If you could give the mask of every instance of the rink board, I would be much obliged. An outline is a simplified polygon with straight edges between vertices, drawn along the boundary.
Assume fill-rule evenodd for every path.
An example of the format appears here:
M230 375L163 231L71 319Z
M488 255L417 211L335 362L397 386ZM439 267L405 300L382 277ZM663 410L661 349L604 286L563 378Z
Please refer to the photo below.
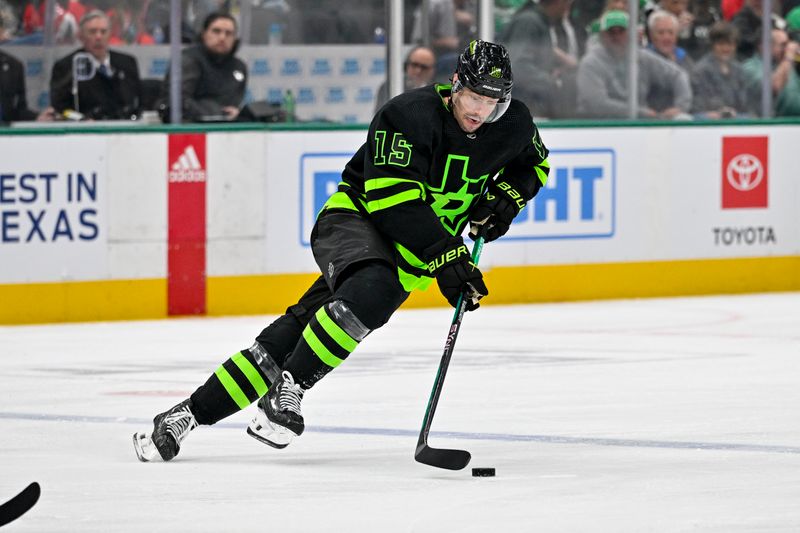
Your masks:
M240 314L281 312L304 291L317 272L307 240L317 211L340 179L341 169L365 138L365 130L306 130L298 131L242 130L186 133L157 130L136 132L4 135L0 148L0 302L0 323L149 318L183 314ZM486 246L481 261L491 292L485 303L512 303L605 298L800 290L800 185L793 170L795 140L800 136L799 125L757 125L722 128L713 126L589 128L543 128L542 135L551 152L550 181L502 240ZM437 290L412 296L407 306L443 305Z

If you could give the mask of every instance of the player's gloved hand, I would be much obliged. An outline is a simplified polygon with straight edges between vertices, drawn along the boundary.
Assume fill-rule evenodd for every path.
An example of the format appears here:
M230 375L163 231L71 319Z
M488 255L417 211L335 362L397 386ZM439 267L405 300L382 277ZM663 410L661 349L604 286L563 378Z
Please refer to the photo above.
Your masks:
M504 235L508 230L513 220L525 206L526 201L511 183L502 180L490 184L486 195L481 198L470 214L470 238L476 239L479 225L486 225L484 236L485 242L490 242Z
M451 306L456 307L460 294L465 293L467 312L479 308L479 300L488 294L488 290L482 279L482 273L472 261L470 253L461 237L450 237L443 244L439 243L431 248L439 250L430 255L427 249L425 255L431 275L435 276L440 290Z

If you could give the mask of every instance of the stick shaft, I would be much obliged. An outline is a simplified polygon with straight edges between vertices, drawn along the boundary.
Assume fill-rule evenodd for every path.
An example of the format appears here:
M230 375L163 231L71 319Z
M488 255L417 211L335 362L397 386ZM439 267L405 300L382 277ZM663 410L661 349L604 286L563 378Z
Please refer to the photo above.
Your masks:
M465 295L462 293L458 300L437 373L426 410L421 431L418 441L418 447L427 443L427 439L435 412L441 393L444 381L457 338L466 309L466 304ZM477 266L483 246L484 240L480 234L476 240L472 252L472 262Z

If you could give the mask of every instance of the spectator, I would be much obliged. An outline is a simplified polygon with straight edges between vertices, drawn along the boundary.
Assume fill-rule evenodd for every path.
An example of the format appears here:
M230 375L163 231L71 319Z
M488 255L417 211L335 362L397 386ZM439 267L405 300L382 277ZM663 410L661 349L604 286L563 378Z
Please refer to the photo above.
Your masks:
M98 120L119 119L136 119L141 111L141 89L138 64L134 57L123 53L109 50L110 22L106 14L98 10L93 10L84 15L79 24L79 38L84 47L57 61L53 67L50 84L50 96L52 105L57 113L77 112L79 117ZM73 77L77 70L84 70L83 67L88 67L88 71L79 76L77 81Z
M719 8L719 2L715 0L693 0L690 4L690 8L693 20L688 38L678 40L678 45L682 46L687 52L693 61L697 61L707 53L711 49L710 36L710 30L713 25L723 20Z
M573 116L577 94L576 83L577 66L580 54L577 35L567 17L572 0L541 0L537 3L531 1L518 10L507 27L501 40L507 47L515 62L515 75L520 82L514 96L524 102L537 116L552 118L567 118Z
M691 33L691 29L694 22L694 16L689 10L689 0L659 0L657 9L650 11L647 15L648 31L649 29L649 17L660 9L674 15L678 21L677 36L677 40L680 44L689 39Z
M609 0L573 0L570 15L571 19L575 25L585 29L588 34L596 33L599 29L599 20L603 12L609 9ZM615 3L613 9L627 10L627 0L621 0Z
M773 95L773 108L775 116L800 116L800 76L798 72L800 68L800 44L796 41L790 41L787 32L781 29L773 29L771 37L771 47L772 67L771 84ZM757 53L745 62L743 67L748 77L751 88L751 95L754 100L760 101L762 77L762 67L761 54Z
M586 27L587 38L585 48L587 50L592 47L600 44L600 40L599 36L600 32L600 21L604 13L608 11L615 10L623 11L627 12L627 0L606 0L602 11L598 13L597 17L589 22Z
M110 45L116 45L135 44L146 45L155 44L152 36L146 31L144 19L145 15L140 1L132 0L117 0L114 6L106 12L109 17L111 22L111 28Z
M247 84L247 68L244 62L234 55L238 47L237 24L232 15L220 11L208 15L204 21L199 43L183 50L182 57L182 72L181 89L184 121L191 122L235 120L238 116L243 103ZM165 88L168 93L170 77L168 72L165 81Z
M473 40L478 38L477 18L478 12L477 0L454 0L454 11L456 23L456 30L459 42L458 49L463 50Z
M650 38L650 42L647 48L665 59L676 64L688 73L691 70L693 63L686 50L677 44L678 40L679 22L677 17L672 13L662 10L657 10L652 13L648 19L648 34Z
M77 0L63 0L54 2L54 16L53 25L55 32L55 42L59 44L74 44L79 28L79 22L88 11L86 7ZM25 35L37 35L37 41L25 41L30 44L41 44L41 37L43 29L47 2L43 1L37 2L27 1L23 9L23 18L22 28Z
M433 83L436 62L434 53L432 49L424 46L418 46L413 48L408 54L404 63L404 91L406 91L424 86ZM390 98L388 85L385 81L378 89L376 100L375 111L377 112Z
M592 47L580 62L577 79L578 95L578 110L583 116L595 118L628 118L628 77L627 60L629 15L623 11L613 10L605 13L601 19L600 32L601 46ZM677 119L687 118L691 103L691 90L688 77L678 66L646 50L639 49L636 54L639 68L638 83L639 106L637 116L643 118ZM657 88L662 95L669 91L674 96L667 106L655 107L648 97Z
M726 22L719 22L711 28L710 34L711 50L698 62L691 75L693 98L692 113L698 118L714 119L744 117L752 115L756 110L754 99L748 96L748 79L743 68L735 58L737 39L736 27Z
M742 8L744 4L744 0L721 0L720 6L724 20L728 21L732 21L735 16Z
M168 43L170 39L170 29L169 25L170 17L170 0L150 0L144 5L140 7L143 14L143 22L145 31L151 36L155 44ZM181 43L185 44L189 44L194 42L197 35L188 20L190 18L188 13L191 3L187 1L182 3L182 11L181 24L179 33Z
M0 51L0 123L31 120L47 121L54 120L53 108L48 108L38 114L28 108L27 104L25 74L23 65L19 60L12 56Z
M789 39L793 41L800 42L800 5L789 12L786 17L786 22L787 26L786 29L788 33Z
M737 29L739 34L739 42L737 48L737 56L740 61L745 61L754 55L760 45L763 9L762 0L745 0L744 5L733 18L732 22ZM785 20L773 13L771 15L773 28L784 29L786 25Z
M17 18L12 7L4 0L0 0L0 44L10 40L14 37L18 23Z
M454 70L459 53L459 38L457 32L454 0L429 0L428 19L428 39L423 35L421 5L414 10L413 17L413 25L411 41L416 44L429 44L437 58L437 66L435 77L437 81L446 81Z

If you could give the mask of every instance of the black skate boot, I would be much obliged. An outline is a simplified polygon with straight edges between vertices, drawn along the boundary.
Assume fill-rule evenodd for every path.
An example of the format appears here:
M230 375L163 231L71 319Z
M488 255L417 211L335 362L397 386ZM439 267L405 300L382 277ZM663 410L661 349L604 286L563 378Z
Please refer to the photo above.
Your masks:
M304 430L304 421L301 411L301 403L304 392L300 385L294 383L293 376L287 371L283 371L281 376L263 397L257 403L257 414L248 427L247 433L254 438L275 448L281 449L286 447L295 436L300 436Z
M163 461L168 461L174 458L179 452L181 443L192 429L198 425L192 412L192 404L191 399L187 399L163 413L157 415L154 419L154 428L150 436L140 431L134 434L133 439L135 450L139 460L145 462L151 461L159 455Z

